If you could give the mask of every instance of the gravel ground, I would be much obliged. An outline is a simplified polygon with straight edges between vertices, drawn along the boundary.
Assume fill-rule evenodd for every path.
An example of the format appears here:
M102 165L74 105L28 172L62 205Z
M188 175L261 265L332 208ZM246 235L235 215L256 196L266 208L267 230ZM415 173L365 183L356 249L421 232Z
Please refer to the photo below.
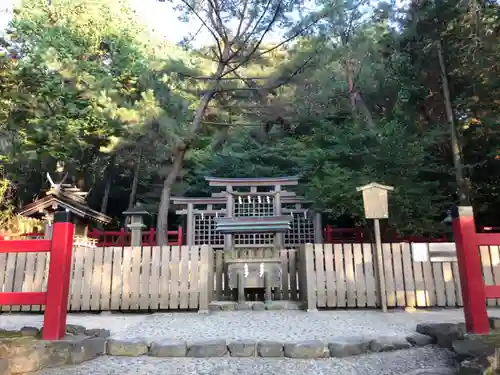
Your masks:
M402 335L412 333L419 322L460 322L464 320L462 309L445 309L410 312L394 311L386 314L376 311L348 310L322 311L311 313L299 311L252 311L222 312L207 314L185 313L123 314L69 314L68 323L79 324L89 328L105 328L110 330L113 338L122 339L143 338L149 340L164 338L192 341L220 338L230 340L236 339L275 340L287 341L319 339L324 341L341 336L373 336ZM38 375L98 375L117 374L121 375L200 374L208 375L243 374L258 374L351 375L395 375L412 373L416 370L451 367L451 352L429 347L389 353L381 353L343 359L303 360L255 358L251 359L217 358L204 359L182 358L161 359L146 357L103 357L77 366L41 371ZM0 329L17 329L23 326L42 326L43 315L19 314L0 314ZM500 317L500 309L489 311L490 316ZM431 375L436 372L432 371L424 375Z
M37 375L130 375L134 374L151 375L186 375L190 374L211 375L227 375L231 374L246 375L328 375L393 375L406 374L421 369L447 368L451 370L452 361L450 352L428 347L389 353L375 354L344 359L304 360L252 358L248 359L220 358L195 359L183 358L162 359L145 357L126 358L122 357L103 357L80 365L55 369L48 369L38 372ZM425 375L444 373L433 370Z
M191 341L213 339L241 339L290 341L299 340L327 340L339 337L354 336L377 337L382 336L403 335L415 332L416 325L421 322L457 322L464 321L462 309L447 309L410 312L396 311L385 314L377 311L347 310L323 311L306 313L302 311L252 311L222 312L208 314L188 313L122 314L105 315L87 314L69 314L68 323L83 325L87 328L104 328L110 330L113 338L120 339L142 338L148 340L165 338ZM13 314L0 314L0 329L17 329L23 326L42 326L43 315ZM500 309L489 311L490 316L500 316Z

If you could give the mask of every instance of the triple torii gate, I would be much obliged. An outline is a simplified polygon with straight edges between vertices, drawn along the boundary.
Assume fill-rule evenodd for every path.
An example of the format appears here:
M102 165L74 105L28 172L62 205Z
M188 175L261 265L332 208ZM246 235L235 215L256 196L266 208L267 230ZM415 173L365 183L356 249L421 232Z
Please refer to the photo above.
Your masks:
M210 186L224 188L219 192L215 192L209 197L192 198L188 197L172 197L171 200L174 206L183 206L183 209L175 210L177 214L186 215L186 245L209 245L215 248L224 248L225 243L234 242L235 247L256 248L271 247L275 245L270 234L244 234L234 235L234 241L230 234L225 235L216 231L216 218L224 216L272 216L289 215L293 217L291 232L279 234L279 241L286 247L293 247L306 243L322 243L322 235L321 214L313 212L308 207L311 203L293 192L283 189L284 186L297 186L299 177L259 178L230 178L204 177Z

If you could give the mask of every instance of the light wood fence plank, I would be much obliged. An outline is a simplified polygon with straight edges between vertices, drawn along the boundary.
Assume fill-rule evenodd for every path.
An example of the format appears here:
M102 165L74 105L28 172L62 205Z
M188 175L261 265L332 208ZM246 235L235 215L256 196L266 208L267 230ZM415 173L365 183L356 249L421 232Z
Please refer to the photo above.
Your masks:
M7 260L8 254L6 253L0 253L0 292L5 292L9 291L5 289L5 280L7 273Z
M160 294L159 289L161 281L160 277L161 273L161 246L153 246L152 249L151 272L150 294L151 296L150 306L151 310L156 311L159 309L159 298Z
M97 247L95 248L91 248L88 250L93 251L94 255L94 262L92 275L91 292L91 310L97 311L100 310L101 290L103 274L103 264L104 252L103 254L104 247Z
M26 253L18 253L17 255L14 279L13 290L15 292L23 292L23 287L25 274L26 262ZM11 311L21 311L21 305L11 305Z
M362 244L363 252L364 266L366 286L366 291L367 307L376 307L378 299L377 298L378 294L377 291L377 282L374 275L374 265L372 257L372 248L371 244L366 244Z
M161 267L159 295L160 303L160 309L168 309L170 301L170 272L171 250L171 246L161 246Z
M132 288L131 290L132 282L131 275L132 271L133 251L133 247L123 247L122 254L122 292L120 308L122 310L129 310L131 306L131 298Z
M170 274L171 276L169 281L170 285L170 296L169 309L179 309L179 278L180 250L180 246L171 246L171 256L172 256L170 264Z
M199 305L199 300L200 288L199 289L200 282L200 276L199 272L200 262L200 250L199 246L191 246L190 253L190 261L191 267L189 281L189 301L188 305L189 309L198 309ZM206 275L203 276L206 278Z
M224 290L223 289L223 257L224 251L219 249L214 251L215 257L215 272L216 272L215 276L216 280L215 279L216 291L215 295L216 300L221 300L223 295Z
M402 253L400 243L393 243L390 244L392 252L393 260L394 277L396 294L396 305L399 307L406 307L406 297L403 272Z
M289 281L289 265L288 252L286 249L282 249L279 254L281 261L281 268L282 272L281 279L281 287L279 293L279 298L282 300L287 300L290 298ZM261 252L264 257L264 253L262 250Z
M411 253L409 243L401 243L401 251L403 270L403 274L405 289L406 302L406 306L412 307L416 307L415 283L414 278Z
M72 267L73 279L71 280L70 291L71 289L70 297L70 301L71 311L78 311L81 309L82 295L82 283L83 279L85 248L79 247L73 247L73 262Z
M152 283L156 283L159 281L150 279L151 267L155 267L151 263L151 253L152 249L151 246L144 246L142 248L140 280L140 287L139 310L149 310L150 306L151 299L150 292L150 287Z
M42 290L45 291L47 290L48 278L49 269L50 261L50 253L45 253L46 255L46 263L45 267L43 271L43 276L42 281L43 279L43 284ZM45 311L45 305L40 305L41 311Z
M35 264L36 260L36 253L26 253L26 263L25 278L23 287L23 291L28 292L34 292L35 290L33 289L34 283ZM22 311L31 311L31 305L22 306Z
M455 282L453 276L452 266L450 262L443 262L443 276L445 284L447 306L452 307L456 307L456 301Z
M442 268L442 262L431 262L432 266L435 284L436 296L436 305L440 307L446 306L446 297L444 279Z
M427 296L423 272L423 267L422 262L418 261L414 261L414 255L412 250L410 247L411 255L411 259L413 267L413 271L415 284L415 290L416 306L421 307L427 307Z
M336 284L337 306L340 307L346 307L347 303L346 286L345 274L344 265L344 256L342 246L341 244L334 244L334 258L335 266Z
M490 255L491 259L492 270L494 282L495 285L500 285L500 261L499 250L499 246L489 246ZM500 299L496 299L496 306L500 306Z
M142 247L138 246L134 246L132 249L132 264L130 280L130 308L132 310L138 310L139 308L140 295L141 287L140 280L142 264Z
M91 307L90 303L91 295L92 283L93 267L94 253L94 249L82 247L81 250L84 254L84 271L82 281L82 297L81 310L86 311L90 311Z
M393 307L397 305L396 296L396 285L394 277L393 263L393 259L391 245L390 243L383 243L382 245L384 273L386 285L386 289L387 307ZM373 287L375 289L377 296L379 293L376 276L374 272L374 278L376 281ZM377 258L373 256L375 250L372 246L372 264L376 261Z
M323 246L320 244L314 244L315 264L316 281L317 295L317 307L326 307L326 285L324 265Z
M48 260L51 256L47 253L36 253L35 274L33 287L34 291L45 291L44 284L44 278L45 272L48 267ZM31 311L41 311L42 307L41 305L32 305Z
M343 244L344 256L345 275L346 279L347 299L347 307L356 307L356 286L354 272L354 264L353 259L352 244Z
M181 246L180 248L181 252L180 265L179 264L180 274L179 292L180 296L179 303L180 309L187 309L189 305L189 292L188 287L189 279L190 259L189 261L190 251L190 246Z
M208 304L211 302L214 295L214 253L213 249L205 245L200 247L200 256L199 275L198 290L200 291L199 300L199 311L208 311Z
M335 284L334 261L333 248L332 244L323 244L324 251L325 273L326 278L327 304L328 307L336 307L336 291Z
M7 253L6 269L6 273L4 283L4 292L13 292L14 290L15 269L16 265L17 255L16 253ZM2 311L10 311L11 307L9 304L1 306Z
M457 297L457 305L459 306L463 306L463 299L461 290L460 279L459 271L458 266L458 262L452 262L453 275L454 281Z
M293 249L289 249L287 250L289 261L290 286L290 299L296 301L294 300L298 300L298 295L297 272L297 250Z
M423 275L425 287L426 297L426 306L431 307L436 306L436 293L434 277L433 272L432 265L430 261L429 250L428 244L426 244L427 248L427 255L426 260L422 262Z
M110 308L115 311L122 308L124 291L123 280L124 270L125 270L123 262L123 248L119 247L113 247L108 249L112 252L113 261L112 266L111 289L111 295Z
M103 256L102 277L100 305L101 309L106 311L110 310L111 304L111 292L112 274L113 252L113 248L109 247L105 247L103 250Z
M366 284L364 270L364 265L362 249L362 244L353 244L354 267L356 290L356 303L357 307L366 307Z
M479 246L480 254L482 265L483 271L484 281L486 285L494 285L491 263L489 248L488 246ZM496 305L496 299L487 299L487 306L492 307Z

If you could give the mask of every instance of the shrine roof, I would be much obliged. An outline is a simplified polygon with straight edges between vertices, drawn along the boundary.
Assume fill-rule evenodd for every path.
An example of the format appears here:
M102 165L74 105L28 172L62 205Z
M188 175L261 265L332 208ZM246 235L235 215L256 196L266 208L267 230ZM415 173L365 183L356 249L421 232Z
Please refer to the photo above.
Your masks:
M209 184L211 186L225 186L229 185L234 186L272 186L276 185L289 186L297 185L299 180L298 176L277 177L265 178L234 178L212 177L208 176L204 178Z
M59 206L82 218L88 218L95 221L107 224L112 221L111 217L90 208L85 201L79 195L73 196L80 191L75 188L71 188L66 192L62 189L51 189L44 198L39 199L21 208L18 212L19 215L26 216L31 216L47 208L54 208L54 206Z

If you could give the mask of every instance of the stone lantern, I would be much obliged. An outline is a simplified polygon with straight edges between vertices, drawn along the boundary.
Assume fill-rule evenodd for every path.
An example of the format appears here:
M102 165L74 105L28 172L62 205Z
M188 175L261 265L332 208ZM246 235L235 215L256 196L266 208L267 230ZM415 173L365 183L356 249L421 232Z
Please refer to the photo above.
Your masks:
M127 226L131 231L131 246L142 246L142 230L145 226L144 224L143 217L151 214L144 209L140 203L136 203L136 205L131 209L122 213L127 217L131 219L126 221L128 222Z

